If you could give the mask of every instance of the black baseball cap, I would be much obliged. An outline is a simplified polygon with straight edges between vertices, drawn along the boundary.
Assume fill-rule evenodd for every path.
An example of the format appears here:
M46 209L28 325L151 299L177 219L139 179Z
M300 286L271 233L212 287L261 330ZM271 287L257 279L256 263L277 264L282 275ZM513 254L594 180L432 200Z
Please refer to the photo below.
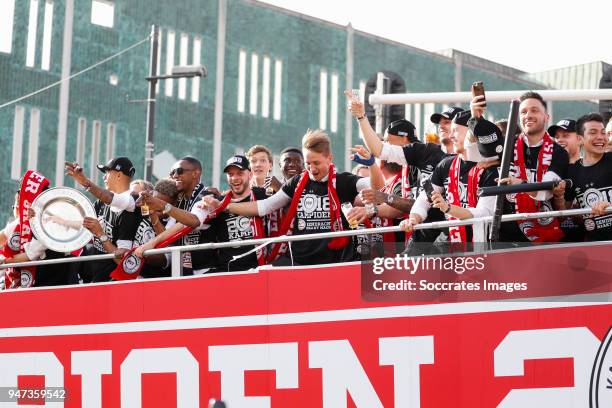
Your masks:
M474 118L469 120L468 124L470 130L477 140L478 149L481 155L485 158L500 157L503 150L503 136L499 127L493 123L483 118L478 119Z
M464 111L465 110L459 107L450 107L444 111L440 113L436 113L432 114L430 118L431 122L435 124L439 124L440 120L443 118L450 119L448 120L453 120L455 116L459 113Z
M105 173L110 170L120 171L127 176L132 177L135 173L135 169L130 159L126 157L121 156L112 159L104 165L98 163L97 167L101 172Z
M224 172L227 172L228 168L233 166L238 168L242 170L250 170L250 165L249 161L245 156L241 155L235 155L227 160L224 168Z
M562 129L569 132L576 132L576 121L571 119L562 119L555 125L550 126L547 130L549 134L553 137L555 137L555 133L560 129Z
M412 123L405 119L402 119L391 122L386 129L386 134L404 137L408 137L410 142L417 142L419 141L415 133L416 128Z
M468 125L468 120L469 120L471 116L471 112L469 111L462 111L458 113L457 113L452 120L452 123L455 123L459 125L467 127Z

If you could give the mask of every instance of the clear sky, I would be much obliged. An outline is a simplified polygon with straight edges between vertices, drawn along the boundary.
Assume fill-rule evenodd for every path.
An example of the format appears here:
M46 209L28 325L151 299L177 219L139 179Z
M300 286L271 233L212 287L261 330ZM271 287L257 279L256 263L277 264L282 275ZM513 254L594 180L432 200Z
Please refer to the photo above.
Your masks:
M452 48L529 72L540 71L602 60L612 64L612 0L513 0L509 1L487 0L350 0L264 0L264 2L343 25L350 23L356 29L430 51Z

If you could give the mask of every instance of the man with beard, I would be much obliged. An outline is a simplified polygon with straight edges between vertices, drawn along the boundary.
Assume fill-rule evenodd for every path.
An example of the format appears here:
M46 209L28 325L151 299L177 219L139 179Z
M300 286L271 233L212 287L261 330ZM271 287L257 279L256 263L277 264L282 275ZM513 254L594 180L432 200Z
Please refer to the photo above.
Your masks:
M224 211L230 203L247 203L268 198L265 189L260 187L251 187L252 174L249 161L245 156L237 155L227 160L224 170L230 190L226 194L221 201L220 206L215 212L216 216L209 221L212 231L214 231L217 242L230 242L264 238L266 234L264 220L258 216L244 216ZM242 256L253 249L253 246L241 246L239 247L228 247L219 249L218 264L211 272L222 272L246 270L265 264L265 254L263 250Z
M583 215L583 222L587 241L606 240L612 239L612 214L605 212L605 208L609 206L612 199L612 153L605 151L607 141L603 118L597 113L590 113L579 118L576 126L578 134L582 137L584 144L584 158L571 165L568 171L568 178L572 180L572 186L565 191L566 207L571 207L572 200L576 199L581 208L592 208L592 215ZM562 182L562 187L566 183Z
M509 177L500 181L501 183L518 184L526 182L530 183L561 180L566 176L569 160L568 153L560 145L556 143L546 130L546 124L550 118L547 112L547 105L540 94L529 91L520 96L519 119L522 132L517 138L514 148L514 159L511 164ZM540 219L503 223L499 231L512 241L545 242L557 242L564 236L557 218L542 218ZM543 212L552 210L553 191L548 190L544 191L506 195L504 213L522 213Z
M456 115L463 111L463 109L459 107L451 107L440 113L435 113L430 116L430 121L438 126L438 134L440 141L441 148L444 153L451 154L453 151L453 144L450 138L452 121Z

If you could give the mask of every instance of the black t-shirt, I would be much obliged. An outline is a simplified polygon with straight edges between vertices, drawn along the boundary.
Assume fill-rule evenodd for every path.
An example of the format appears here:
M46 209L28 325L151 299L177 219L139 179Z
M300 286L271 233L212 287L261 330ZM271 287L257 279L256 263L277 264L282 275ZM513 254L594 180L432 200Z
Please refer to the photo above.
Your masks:
M415 199L422 189L425 182L429 180L436 166L448 155L444 153L439 145L432 143L413 143L403 147L405 159L409 166L411 166L411 175L410 179L411 185L416 185L415 194ZM425 230L418 230L413 233L412 240L416 242L433 242L442 231L438 229L427 229ZM438 209L433 207L429 210L426 222L444 221L446 216ZM418 183L412 184L412 173L414 169L418 169L419 173Z
M226 242L250 240L254 238L252 223L252 218L226 212L222 212L210 222L211 228L215 235L217 242ZM248 255L230 262L234 256L240 255L253 249L255 246L236 246L238 247L220 248L218 252L218 258L217 271L221 272L226 271L235 271L246 270L257 267L258 263L256 253L252 253ZM256 200L266 199L268 197L264 188L257 187L253 187L252 190ZM237 202L251 202L251 196L250 195ZM265 219L262 225L266 225Z
M567 177L572 180L572 188L566 190L565 201L573 201L575 198L581 208L591 208L596 202L601 201L612 202L612 153L608 152L595 164L590 166L584 166L581 160L569 166ZM587 241L605 240L612 240L612 214L607 214L596 217L588 214L583 216L583 222Z
M112 209L110 205L107 205L98 199L94 204L97 217L105 234L114 245L119 241L133 241L135 236L138 223L138 216L135 212L131 212L126 210L116 211ZM93 241L94 248L100 252L105 253L103 245L96 236Z
M468 194L469 172L477 163L469 161L460 160L458 188L460 204L464 208L469 208ZM445 192L448 192L450 180L450 171L452 163L456 156L449 156L442 160L435 169L431 176L432 184L444 187ZM491 167L483 170L478 183L478 187L487 187L497 185L496 180L498 173L496 167ZM472 233L471 226L466 226L467 236L468 241L471 241Z
M331 232L330 209L327 181L315 181L310 179L302 192L293 224L293 234L298 235ZM339 250L333 250L328 248L329 239L316 239L318 240L298 241L292 243L292 253L296 262L304 265L331 263L350 261L355 259L354 245L350 244ZM340 203L348 202L353 203L357 193L356 184L360 177L349 173L345 172L336 174L336 190ZM282 187L283 192L292 198L300 180L300 175L296 175L286 182ZM348 223L341 213L344 230L350 229Z
M430 177L436 167L446 156L439 145L432 143L413 143L402 147L403 149L405 159L408 165L419 170L420 176L417 194L418 195L423 185Z
M183 274L188 275L192 273L192 270L197 270L210 268L216 265L217 250L199 250L191 252L183 252L182 261L183 259ZM194 245L215 242L215 236L211 228L192 231L173 244L174 246L185 245ZM205 196L214 194L205 190L205 186L200 183L195 187L191 197L180 197L177 203L176 207L186 211L191 211L194 206Z
M136 212L139 216L140 221L137 228L133 244L133 248L139 247L155 238L156 234L149 217L143 217L138 210ZM165 277L170 276L170 268L163 268L159 266L150 265L146 261L139 275L144 278Z
M93 204L99 221L105 234L114 245L119 241L133 241L135 236L138 223L138 213L125 210L118 211L112 210L110 205L106 205L102 201L98 200ZM79 263L78 272L83 282L104 282L110 280L110 274L118 265L112 260L107 259L103 260ZM100 240L95 236L93 241L84 248L82 255L97 255L106 253Z
M548 171L555 172L561 179L566 178L569 164L569 156L565 149L554 142L551 162ZM528 182L532 183L537 181L537 174L538 156L542 145L533 147L528 147L523 139L523 142L525 166L528 174ZM528 238L522 232L517 222L503 222L500 228L500 241L511 242L529 242ZM516 213L516 194L505 195L503 214L512 214ZM547 201L540 201L537 203L540 212L553 211L552 199ZM511 162L509 174L517 177L520 175L518 163ZM532 220L532 222L541 222L545 224L549 224L551 219L541 219L540 221L536 220Z

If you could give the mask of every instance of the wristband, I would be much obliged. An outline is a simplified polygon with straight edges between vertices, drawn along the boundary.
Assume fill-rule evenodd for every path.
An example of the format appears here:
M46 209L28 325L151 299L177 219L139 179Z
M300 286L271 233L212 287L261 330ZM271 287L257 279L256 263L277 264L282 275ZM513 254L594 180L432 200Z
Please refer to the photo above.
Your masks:
M357 117L355 118L359 121L360 121L366 117L364 114L363 116Z
M448 204L448 205L447 209L443 212L446 214L448 214L450 212L451 208L451 204L446 203Z
M375 158L372 154L369 159L366 159L357 154L353 154L353 156L352 161L359 164L367 166L372 166L375 162Z

